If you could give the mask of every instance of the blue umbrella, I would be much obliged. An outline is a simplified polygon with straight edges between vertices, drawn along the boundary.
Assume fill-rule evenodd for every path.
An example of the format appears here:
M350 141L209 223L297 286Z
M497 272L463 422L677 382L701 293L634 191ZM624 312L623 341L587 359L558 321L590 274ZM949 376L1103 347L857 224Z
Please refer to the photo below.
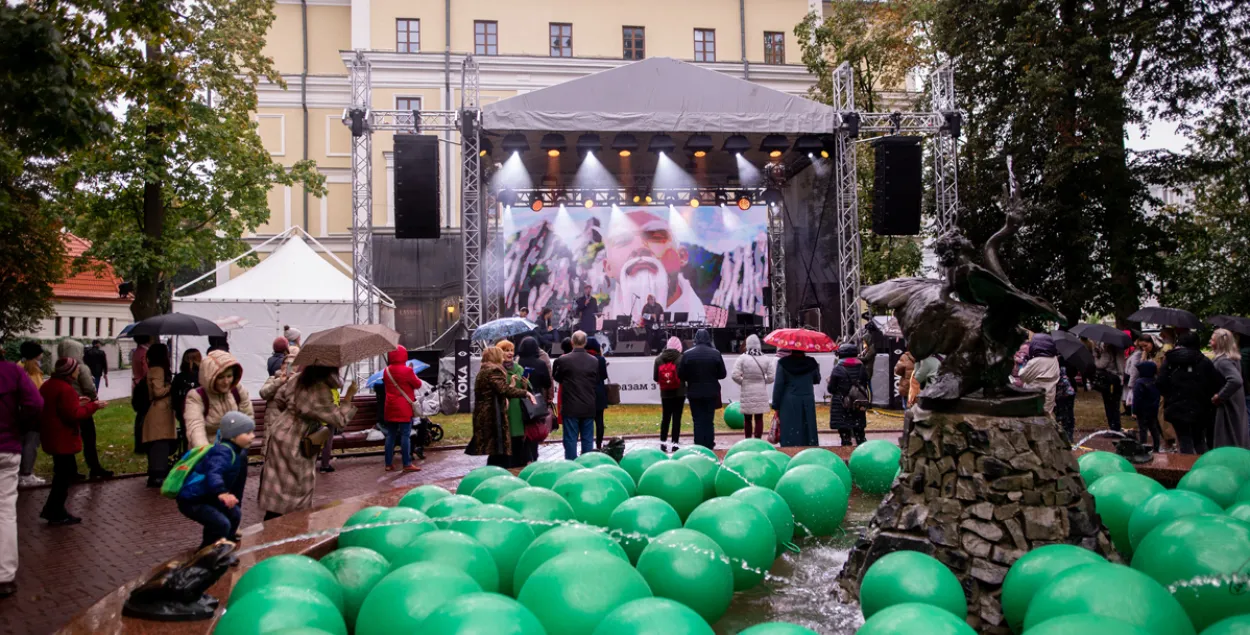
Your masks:
M517 317L510 317L495 320L481 325L473 332L472 339L476 341L484 341L493 342L513 336L537 330L537 325L525 319Z
M365 384L366 388L374 388L384 380L384 369L376 372L368 377ZM419 360L411 359L406 362L407 366L412 369L414 373L418 373L429 368L429 365Z

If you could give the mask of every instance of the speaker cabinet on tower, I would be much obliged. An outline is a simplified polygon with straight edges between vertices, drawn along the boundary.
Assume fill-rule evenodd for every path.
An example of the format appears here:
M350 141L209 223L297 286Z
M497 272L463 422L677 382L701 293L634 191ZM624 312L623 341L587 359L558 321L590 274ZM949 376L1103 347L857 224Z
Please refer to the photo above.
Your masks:
M918 235L921 227L922 181L922 155L921 138L912 136L890 136L877 139L872 142L875 149L875 170L872 215L872 231L879 235Z
M395 134L394 139L394 180L395 236L401 239L435 239L440 237L440 204L441 198L439 170L438 137L433 135L413 134Z

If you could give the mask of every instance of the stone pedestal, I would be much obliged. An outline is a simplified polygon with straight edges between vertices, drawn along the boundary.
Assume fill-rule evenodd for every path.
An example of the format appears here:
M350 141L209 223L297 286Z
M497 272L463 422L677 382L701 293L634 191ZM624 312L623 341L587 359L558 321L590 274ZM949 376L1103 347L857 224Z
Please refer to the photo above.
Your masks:
M917 422L903 451L900 476L881 504L839 575L839 593L843 600L858 600L859 582L876 558L899 549L929 553L948 566L961 581L969 606L968 622L980 633L1010 634L1000 607L1001 584L1011 564L1029 550L1048 544L1065 543L1086 547L1115 561L1119 561L1079 473L1077 462L1057 425L1044 417L997 417L952 413L932 413L927 420Z

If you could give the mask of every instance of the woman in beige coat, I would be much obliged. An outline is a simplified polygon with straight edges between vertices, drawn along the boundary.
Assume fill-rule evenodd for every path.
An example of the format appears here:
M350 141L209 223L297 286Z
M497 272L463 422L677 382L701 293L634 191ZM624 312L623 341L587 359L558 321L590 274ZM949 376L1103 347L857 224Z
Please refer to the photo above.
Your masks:
M193 448L208 445L214 442L222 416L231 411L238 411L254 419L254 413L248 393L241 383L242 367L229 352L220 349L208 353L200 364L200 386L187 395L184 416L189 446Z
M149 407L144 416L142 427L142 442L147 449L148 467L147 487L160 487L168 471L169 465L169 458L174 449L177 436L172 401L170 360L167 346L158 342L149 347L146 354L148 369L145 379L149 396Z

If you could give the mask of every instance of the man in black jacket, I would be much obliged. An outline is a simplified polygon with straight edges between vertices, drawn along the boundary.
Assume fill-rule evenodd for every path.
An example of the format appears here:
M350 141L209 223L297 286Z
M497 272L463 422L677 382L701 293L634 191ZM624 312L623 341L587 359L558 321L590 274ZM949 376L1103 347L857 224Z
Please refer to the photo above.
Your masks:
M1164 401L1164 412L1166 419L1175 429L1179 442L1180 452L1185 454L1202 453L1209 449L1214 425L1214 410L1211 398L1218 392L1222 379L1212 363L1201 351L1197 335L1192 332L1185 332L1178 337L1178 347L1166 353L1162 373L1156 383Z
M721 353L712 346L712 338L708 330L700 329L696 333L693 347L683 353L678 364L678 377L686 386L686 393L689 400L693 422L695 443L711 449L715 446L714 431L714 413L721 405L721 395L719 381L727 376L726 368Z
M578 328L588 336L594 335L597 330L597 323L596 319L598 311L598 306L596 298L591 293L592 287L588 284L583 286L583 294L575 301L574 314L578 319Z
M563 430L563 442L566 460L574 460L578 455L578 442L580 438L581 453L592 451L594 442L596 403L596 387L599 382L600 360L586 352L587 333L579 330L572 335L573 352L557 357L553 365L553 379L559 383L559 408Z

